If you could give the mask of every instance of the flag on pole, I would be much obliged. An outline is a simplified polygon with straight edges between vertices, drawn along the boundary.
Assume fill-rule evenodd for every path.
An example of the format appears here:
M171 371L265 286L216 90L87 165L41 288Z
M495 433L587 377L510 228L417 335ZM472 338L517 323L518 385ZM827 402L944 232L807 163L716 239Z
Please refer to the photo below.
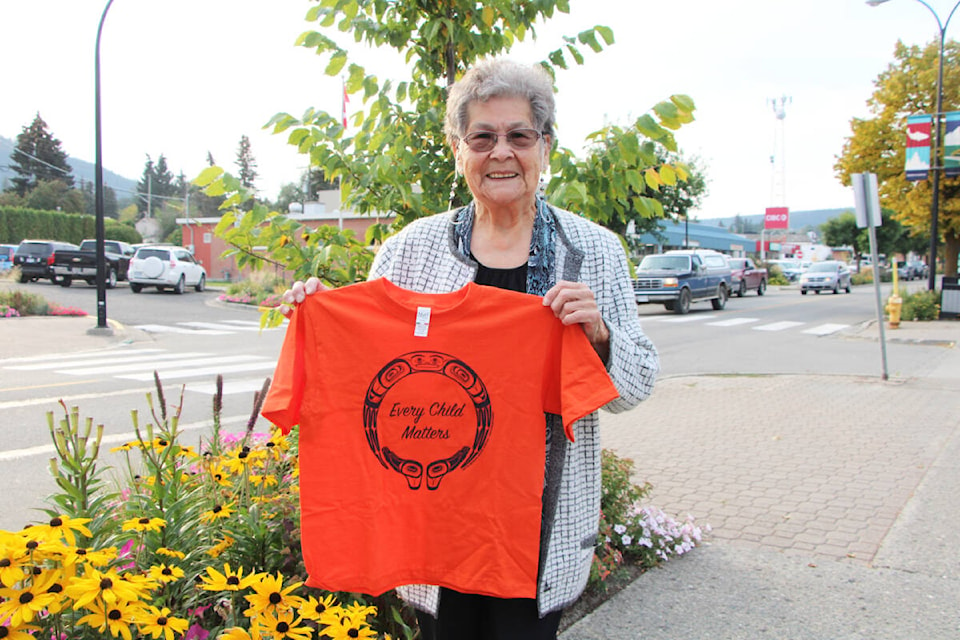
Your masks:
M944 156L943 160L944 174L947 177L955 177L960 176L960 111L945 113L945 129L943 145L944 149Z
M930 164L931 154L930 150L932 117L928 115L920 115L918 116L908 116L907 123L905 157L905 165L906 179L910 181L927 180Z
M345 83L341 77L342 85L342 124L345 129L347 128L347 105L349 101L349 97L346 90Z

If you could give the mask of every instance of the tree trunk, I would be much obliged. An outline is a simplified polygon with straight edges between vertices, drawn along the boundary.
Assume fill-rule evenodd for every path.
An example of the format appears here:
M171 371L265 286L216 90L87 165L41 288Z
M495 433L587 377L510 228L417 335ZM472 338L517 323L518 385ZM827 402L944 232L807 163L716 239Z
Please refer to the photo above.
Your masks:
M944 246L944 275L948 277L957 277L958 271L958 252L960 252L960 236L954 233L945 233L944 236L945 241Z

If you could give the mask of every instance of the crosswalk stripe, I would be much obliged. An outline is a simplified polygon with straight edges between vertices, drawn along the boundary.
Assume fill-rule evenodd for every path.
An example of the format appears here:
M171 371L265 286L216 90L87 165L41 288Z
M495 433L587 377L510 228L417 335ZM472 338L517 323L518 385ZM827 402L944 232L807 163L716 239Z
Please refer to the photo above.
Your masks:
M76 359L96 357L140 355L160 352L164 349L146 349L114 350L106 351L102 350L77 352L62 354L48 354L35 356L19 357L4 359L0 360L0 364L5 366L9 364L22 363L43 362L55 360L59 362L70 359Z
M168 325L148 324L142 325L135 325L135 328L142 330L149 333L170 333L200 335L230 335L234 331L229 331L209 329L191 329Z
M716 316L712 314L702 315L688 315L684 316L663 318L661 322L668 323L683 323L696 322L715 318Z
M265 378L245 378L243 379L230 379L224 380L223 387L223 395L231 395L260 391L263 386ZM216 383L212 382L190 382L185 385L186 390L213 396L216 392Z
M171 379L197 377L208 375L213 375L261 370L274 370L276 366L275 360L264 360L266 361L223 366L188 369L157 370L162 380ZM153 379L153 373L145 374L118 375L117 378L141 381L148 381Z
M192 321L190 322L178 322L177 325L191 328L216 330L233 332L240 331L249 331L260 332L259 325L255 326L243 325L230 325L226 324L209 322ZM263 329L265 331L270 329Z
M802 333L821 336L835 333L850 326L847 324L838 324L828 323L802 331Z
M775 332L773 331L781 331L806 324L802 322L786 321L778 322L751 328L754 330Z
M730 319L707 323L708 325L713 326L725 327L742 325L757 322L760 320L756 318L734 318Z
M162 361L158 363L149 362L102 367L79 368L59 370L56 372L71 375L112 374L142 371L147 368L150 372L148 380L152 378L152 370L159 370L162 378L163 372L175 367L179 369L196 365L215 365L219 363L230 364L264 360L261 356L243 355L212 357L205 355L205 357L195 358L184 358L171 361Z
M146 363L181 358L192 358L212 355L204 352L172 353L157 353L129 356L125 354L119 354L115 355L99 353L94 357L89 357L78 362L66 363L60 360L34 364L9 366L5 369L24 371L33 371L54 369L59 370L66 366L80 365L84 368L78 370L94 373L101 372L106 372L105 365L115 366L140 363Z

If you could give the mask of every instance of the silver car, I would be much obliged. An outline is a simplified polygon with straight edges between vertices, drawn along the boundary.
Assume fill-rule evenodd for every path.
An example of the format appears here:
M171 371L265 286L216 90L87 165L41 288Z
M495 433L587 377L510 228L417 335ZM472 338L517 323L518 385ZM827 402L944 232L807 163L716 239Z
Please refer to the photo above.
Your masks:
M801 292L804 296L811 290L818 294L823 290L829 290L836 294L842 289L847 293L851 293L851 273L844 262L832 260L830 261L814 262L807 270L800 275L800 284Z

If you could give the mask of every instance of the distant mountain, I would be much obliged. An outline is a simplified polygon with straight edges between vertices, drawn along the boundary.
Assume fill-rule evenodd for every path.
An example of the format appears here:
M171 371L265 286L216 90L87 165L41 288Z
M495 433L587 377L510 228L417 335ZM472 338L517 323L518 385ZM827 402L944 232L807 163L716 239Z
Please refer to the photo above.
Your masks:
M789 211L789 225L791 230L802 230L811 227L815 230L828 220L835 218L844 213L853 211L853 206L844 208L824 209L802 211ZM698 223L728 228L735 221L735 216L729 217L699 220ZM764 214L741 215L740 219L746 222L752 222L762 226Z
M17 176L10 165L16 142L0 135L0 190L7 188L10 180ZM104 168L104 184L116 190L118 199L122 201L136 191L138 181L121 176ZM95 164L69 156L68 163L71 167L76 187L80 184L81 180L91 183L95 182Z

